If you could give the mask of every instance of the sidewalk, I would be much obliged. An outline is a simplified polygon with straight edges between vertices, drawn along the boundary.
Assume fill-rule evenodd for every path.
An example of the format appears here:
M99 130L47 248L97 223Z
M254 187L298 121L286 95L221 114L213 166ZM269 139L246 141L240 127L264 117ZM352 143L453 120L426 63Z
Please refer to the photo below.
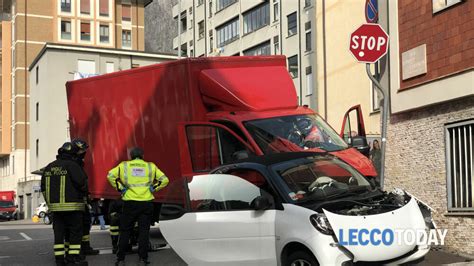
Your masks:
M474 260L464 257L451 253L438 249L435 248L429 252L425 258L425 260L419 264L417 265L453 265L457 266L474 265Z

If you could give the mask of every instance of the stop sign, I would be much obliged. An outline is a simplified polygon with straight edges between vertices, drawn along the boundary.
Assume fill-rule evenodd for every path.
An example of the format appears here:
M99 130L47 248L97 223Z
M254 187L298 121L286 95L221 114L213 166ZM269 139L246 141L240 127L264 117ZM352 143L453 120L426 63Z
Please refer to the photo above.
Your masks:
M388 47L388 35L379 24L366 23L362 25L351 34L350 41L350 50L356 59L361 63L374 63L387 53Z

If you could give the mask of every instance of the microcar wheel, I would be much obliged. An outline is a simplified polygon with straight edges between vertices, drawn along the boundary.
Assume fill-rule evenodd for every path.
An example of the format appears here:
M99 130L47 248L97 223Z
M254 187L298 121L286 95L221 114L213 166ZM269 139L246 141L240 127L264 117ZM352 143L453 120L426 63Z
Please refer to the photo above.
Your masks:
M40 212L39 215L40 218L44 218L45 216L45 212Z
M288 262L287 266L315 266L319 265L319 264L313 256L305 251L296 251L289 255L287 262Z

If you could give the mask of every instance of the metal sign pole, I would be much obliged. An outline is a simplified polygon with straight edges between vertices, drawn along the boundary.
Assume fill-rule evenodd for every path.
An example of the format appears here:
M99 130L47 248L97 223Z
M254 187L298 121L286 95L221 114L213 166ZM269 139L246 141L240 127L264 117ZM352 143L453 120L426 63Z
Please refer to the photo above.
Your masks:
M383 188L384 184L385 170L385 156L386 146L387 138L386 140L389 107L388 91L384 89L378 81L372 74L370 68L370 63L366 63L366 69L367 73L370 79L381 93L382 93L383 99L382 122L382 130L381 134L382 136L381 143L382 141L381 148L381 166L379 175L380 179L380 188L384 189Z

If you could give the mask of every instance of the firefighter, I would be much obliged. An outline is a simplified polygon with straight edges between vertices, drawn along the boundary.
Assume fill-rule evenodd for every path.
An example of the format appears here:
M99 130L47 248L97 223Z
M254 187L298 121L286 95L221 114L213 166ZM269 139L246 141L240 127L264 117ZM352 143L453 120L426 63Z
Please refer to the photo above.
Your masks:
M112 241L113 253L114 254L116 254L118 250L119 228L120 220L123 206L123 202L121 199L117 199L110 202L109 209L109 217L110 225L109 229Z
M98 255L100 250L93 249L90 244L91 217L90 212L91 208L90 204L89 191L87 191L87 195L88 195L84 209L84 214L82 219L83 227L83 232L81 244L81 253L83 256L88 255ZM81 167L81 169L86 177L86 181L88 179L87 175L83 169L84 165L84 159L88 148L88 144L84 141L80 139L74 139L70 142L75 146L76 153L75 158L77 162Z
M41 190L48 206L48 210L53 213L54 218L53 222L54 240L54 253L57 265L87 265L87 262L80 259L82 224L76 222L83 219L84 211L84 198L86 197L88 189L87 184L87 178L81 168L77 163L74 158L77 151L74 145L70 142L66 142L58 151L57 159L45 167L41 180ZM66 250L65 243L66 234L69 234L69 243L68 250Z
M124 265L125 255L135 222L138 222L138 230L139 254L140 264L149 265L148 258L149 231L153 212L153 203L154 197L153 192L157 191L163 188L168 184L169 180L161 170L157 168L155 164L151 162L147 162L143 160L144 153L141 148L135 147L130 152L130 156L131 160L122 162L117 166L109 171L107 178L112 187L116 188L121 192L123 203L123 212L120 218L120 234L116 265Z

